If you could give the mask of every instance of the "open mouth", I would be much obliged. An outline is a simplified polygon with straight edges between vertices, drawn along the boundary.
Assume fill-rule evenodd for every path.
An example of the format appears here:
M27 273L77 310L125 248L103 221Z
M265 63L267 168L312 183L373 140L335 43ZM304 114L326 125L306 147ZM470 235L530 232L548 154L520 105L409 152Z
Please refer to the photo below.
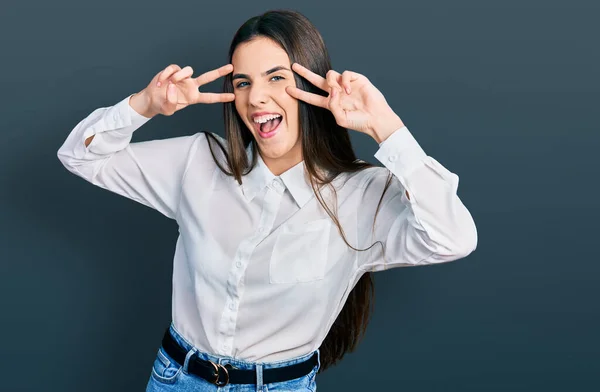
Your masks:
M274 115L271 115L266 118L259 119L259 122L254 121L253 123L256 130L260 137L265 138L269 138L274 136L278 130L280 125L282 121L282 116L278 114Z

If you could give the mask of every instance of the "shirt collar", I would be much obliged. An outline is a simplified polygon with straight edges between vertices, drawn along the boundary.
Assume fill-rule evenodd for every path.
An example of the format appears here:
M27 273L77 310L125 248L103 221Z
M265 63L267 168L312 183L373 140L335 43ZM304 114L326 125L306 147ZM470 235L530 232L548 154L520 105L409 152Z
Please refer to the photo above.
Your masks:
M299 207L302 208L314 195L313 190L308 179L304 176L305 166L304 161L302 161L279 176ZM249 202L272 181L277 178L268 168L264 162L259 152L257 155L257 165L246 175L242 177L242 191L247 201ZM252 162L253 154L252 143L250 143L246 149L249 162Z
M280 177L298 205L301 209L314 195L314 192L308 178L308 174L305 175L305 166L304 161L302 161L280 175Z

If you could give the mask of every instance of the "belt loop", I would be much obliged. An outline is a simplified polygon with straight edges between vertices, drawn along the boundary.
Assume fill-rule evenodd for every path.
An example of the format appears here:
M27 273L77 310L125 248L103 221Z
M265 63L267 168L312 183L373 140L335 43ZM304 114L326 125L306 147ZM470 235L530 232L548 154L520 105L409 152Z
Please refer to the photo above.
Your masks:
M183 372L186 374L188 374L188 370L189 364L190 361L192 356L198 351L197 348L193 347L187 352L186 357L183 366Z
M320 348L317 348L317 363L318 361L317 365L318 367L317 366L317 371L318 373L321 367L321 360L320 356L321 356Z
M263 364L261 363L257 363L256 366L256 391L258 392L262 392L263 390Z

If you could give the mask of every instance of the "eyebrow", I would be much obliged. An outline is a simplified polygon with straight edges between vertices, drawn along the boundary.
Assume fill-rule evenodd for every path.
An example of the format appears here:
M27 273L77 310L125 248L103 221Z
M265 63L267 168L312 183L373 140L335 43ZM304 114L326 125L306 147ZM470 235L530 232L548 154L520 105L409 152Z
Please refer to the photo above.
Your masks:
M272 73L282 70L292 71L288 68L280 65L272 68L262 73L262 76L266 76ZM246 79L250 79L247 74L243 74L237 73L239 74L235 74L232 76L232 80L245 78Z

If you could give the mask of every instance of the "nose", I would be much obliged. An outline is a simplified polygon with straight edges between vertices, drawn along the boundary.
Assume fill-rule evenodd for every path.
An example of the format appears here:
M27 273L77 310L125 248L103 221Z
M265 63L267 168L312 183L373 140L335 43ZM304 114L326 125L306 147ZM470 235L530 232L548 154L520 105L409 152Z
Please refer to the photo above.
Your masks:
M270 98L268 88L258 83L254 83L254 84L250 86L249 97L249 104L256 107L261 106L267 103Z

